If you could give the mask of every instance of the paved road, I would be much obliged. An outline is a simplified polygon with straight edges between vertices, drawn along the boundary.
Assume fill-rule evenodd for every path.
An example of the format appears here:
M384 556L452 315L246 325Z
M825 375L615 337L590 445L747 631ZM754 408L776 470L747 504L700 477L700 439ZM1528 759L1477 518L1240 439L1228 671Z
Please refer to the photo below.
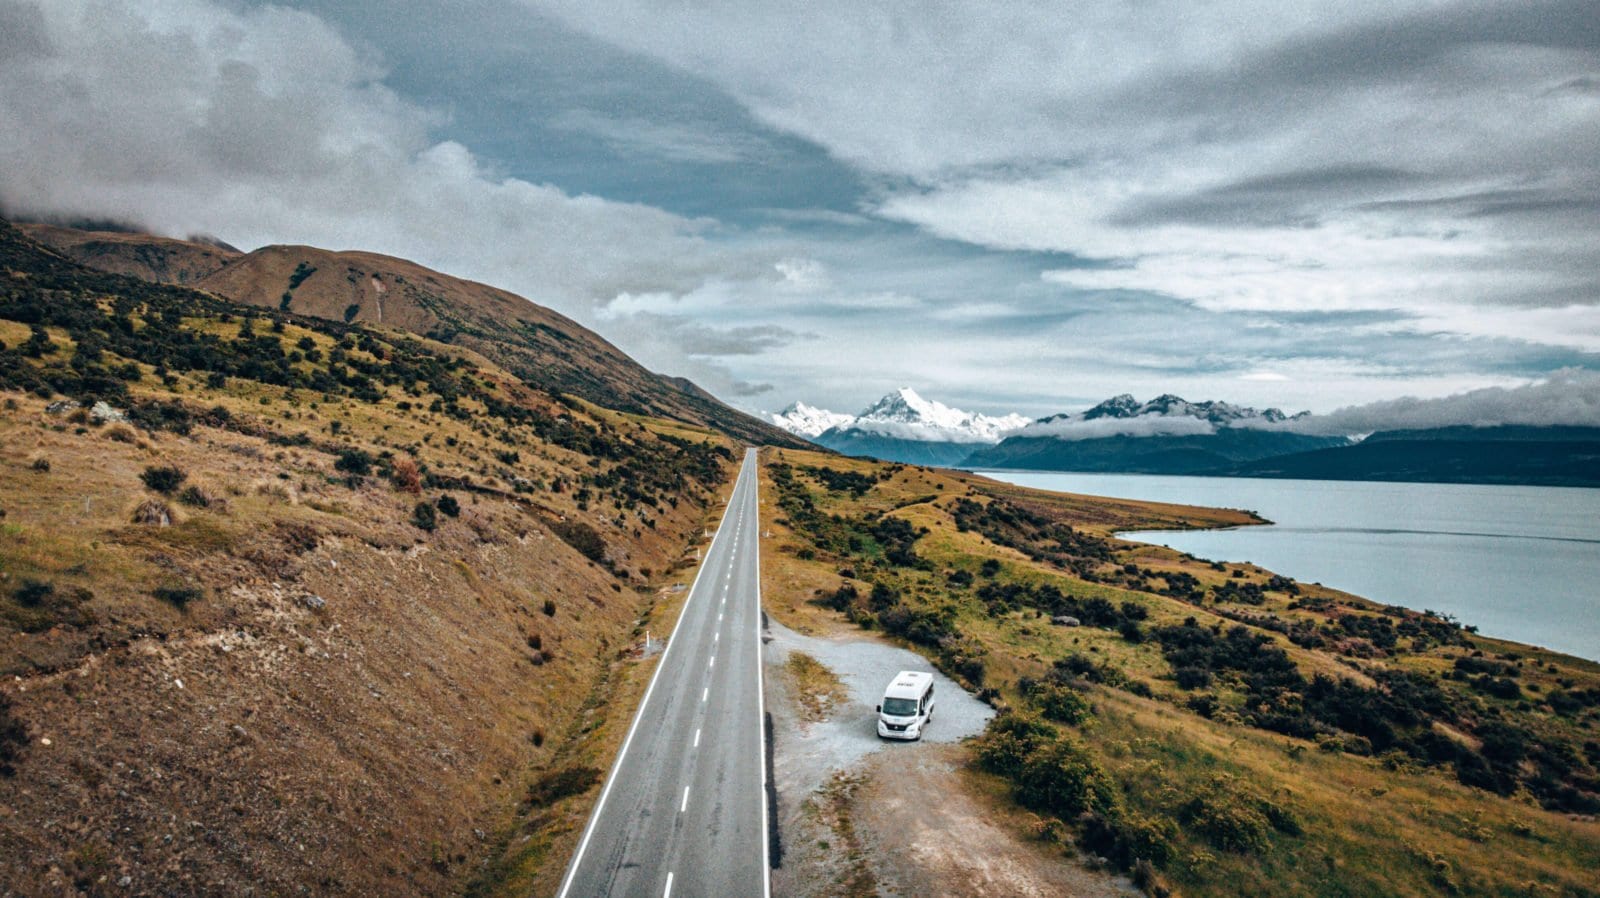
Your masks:
M614 896L750 898L769 895L759 596L759 517L755 450L747 451L731 500L561 887L560 898Z

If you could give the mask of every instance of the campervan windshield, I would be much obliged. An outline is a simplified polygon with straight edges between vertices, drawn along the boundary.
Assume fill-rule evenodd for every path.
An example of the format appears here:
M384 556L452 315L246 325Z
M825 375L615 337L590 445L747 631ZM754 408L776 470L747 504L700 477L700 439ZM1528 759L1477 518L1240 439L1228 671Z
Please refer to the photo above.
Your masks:
M882 705L882 713L891 716L913 716L918 714L918 703L917 699L893 698L885 698Z

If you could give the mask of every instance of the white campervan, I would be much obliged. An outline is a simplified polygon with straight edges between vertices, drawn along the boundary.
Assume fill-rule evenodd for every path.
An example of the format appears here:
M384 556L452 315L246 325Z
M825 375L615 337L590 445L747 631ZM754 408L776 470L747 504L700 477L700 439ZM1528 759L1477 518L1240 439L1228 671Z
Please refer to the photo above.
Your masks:
M881 704L877 706L878 717L877 732L881 738L920 740L923 729L932 718L935 703L933 674L928 672L902 671L893 678L886 690Z

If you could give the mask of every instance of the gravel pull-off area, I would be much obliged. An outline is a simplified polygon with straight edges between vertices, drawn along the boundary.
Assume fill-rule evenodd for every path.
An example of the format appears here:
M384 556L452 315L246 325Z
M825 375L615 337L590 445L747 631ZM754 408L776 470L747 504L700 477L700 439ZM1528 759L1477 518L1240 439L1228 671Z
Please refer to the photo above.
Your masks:
M995 711L935 671L937 705L922 741L905 743L878 739L875 708L891 678L901 670L933 671L932 665L918 654L870 639L807 637L769 620L770 641L764 648L778 803L777 814L782 842L782 865L772 873L773 894L779 898L835 896L1115 896L1135 894L1125 879L1090 871L1062 856L1060 850L1023 840L987 815L983 799L964 787L958 767L961 751L952 744L981 732ZM821 720L803 712L796 680L786 672L789 657L800 651L826 666L843 683L849 698L831 703Z

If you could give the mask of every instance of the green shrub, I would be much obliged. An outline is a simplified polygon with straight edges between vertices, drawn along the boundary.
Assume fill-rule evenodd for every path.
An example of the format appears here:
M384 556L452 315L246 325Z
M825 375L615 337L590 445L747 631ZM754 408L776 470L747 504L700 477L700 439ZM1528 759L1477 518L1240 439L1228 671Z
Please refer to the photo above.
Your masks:
M49 583L29 578L23 580L19 586L14 589L12 595L17 603L26 607L36 607L42 604L54 591L54 586Z
M156 598L166 602L181 611L186 609L189 604L202 598L202 591L196 587L180 585L163 585L155 588L152 593Z
M1137 868L1141 860L1157 867L1165 867L1175 854L1174 844L1180 835L1177 825L1170 818L1148 816L1114 806L1105 813L1088 815L1082 822L1079 844L1086 852L1106 857L1121 869Z
M1303 830L1291 811L1263 798L1237 783L1231 776L1217 776L1180 807L1177 816L1186 827L1217 848L1242 853L1260 852L1268 847L1268 838L1273 830L1296 836Z
M412 512L411 523L424 531L431 532L437 528L437 517L435 507L429 503L424 501L416 504Z
M171 494L182 484L186 476L182 470L172 466L152 466L146 468L141 474L141 479L146 487L154 491L165 494Z
M363 450L351 448L341 451L335 461L334 466L336 470L358 476L365 476L371 473L375 460L371 454Z
M607 546L599 533L591 526L580 521L552 521L549 526L555 534L591 561L599 563L604 561Z
M1036 717L1009 711L992 718L985 731L975 742L979 764L988 771L1013 779L1021 770L1028 757L1040 747L1056 740L1054 729Z
M1087 719L1092 712L1087 700L1076 690L1063 684L1048 681L1037 684L1028 697L1046 718L1063 723L1075 725Z
M207 508L212 504L212 497L203 489L197 485L190 485L182 490L177 496L178 502L192 507Z
M460 506L457 500L452 496L447 494L441 496L436 500L435 505L439 512L453 518L458 517L460 513Z
M1102 812L1111 807L1114 800L1112 787L1098 766L1073 739L1059 739L1037 749L1028 756L1016 778L1018 802L1034 810L1069 818L1087 812Z

